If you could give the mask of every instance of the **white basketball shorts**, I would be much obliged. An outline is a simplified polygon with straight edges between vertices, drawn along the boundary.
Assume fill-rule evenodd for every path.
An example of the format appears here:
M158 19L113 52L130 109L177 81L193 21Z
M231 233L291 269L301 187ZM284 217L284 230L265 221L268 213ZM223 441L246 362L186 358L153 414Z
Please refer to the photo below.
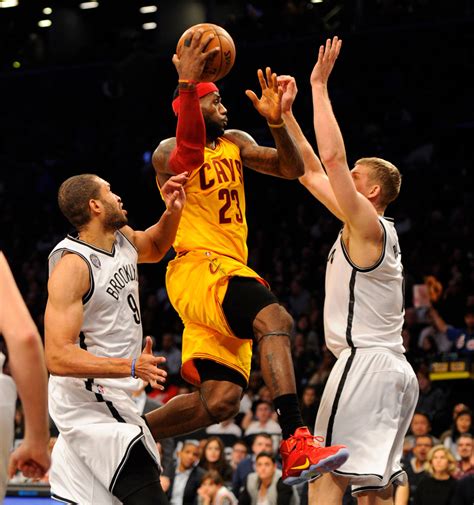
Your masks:
M414 412L418 397L418 383L414 372L404 355L382 348L358 348L343 350L331 372L324 390L317 416L314 435L324 437L325 445L347 445L349 452L349 459L333 473L349 478L353 494L383 489L396 480L404 482L407 477L400 465L404 438Z
M159 456L155 442L145 422L139 413L133 400L128 393L122 390L87 384L85 380L78 379L51 377L49 383L49 406L50 414L60 433L58 440L53 449L50 475L51 493L53 498L64 503L78 503L82 505L110 505L120 503L112 494L113 488L134 444L143 442L153 459L159 464Z

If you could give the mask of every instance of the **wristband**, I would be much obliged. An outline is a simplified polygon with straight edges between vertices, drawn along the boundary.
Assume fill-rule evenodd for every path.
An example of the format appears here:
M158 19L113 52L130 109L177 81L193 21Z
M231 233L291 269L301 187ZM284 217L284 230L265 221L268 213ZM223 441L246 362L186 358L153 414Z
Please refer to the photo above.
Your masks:
M179 80L178 81L178 87L180 91L193 91L195 88L196 90L197 82L193 80L181 79Z
M282 119L281 123L276 124L272 124L268 122L267 123L270 128L281 128L285 126L285 121Z
M134 379L138 378L135 374L135 368L136 362L136 358L134 358L133 360L132 358L131 371L131 377L136 378Z

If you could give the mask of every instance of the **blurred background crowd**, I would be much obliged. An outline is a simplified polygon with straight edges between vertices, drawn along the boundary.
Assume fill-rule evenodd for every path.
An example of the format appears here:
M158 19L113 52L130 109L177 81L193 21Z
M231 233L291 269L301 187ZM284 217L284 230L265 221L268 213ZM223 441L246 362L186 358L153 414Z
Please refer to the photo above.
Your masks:
M246 130L262 145L273 145L270 131L244 94L245 89L258 89L256 70L269 65L276 73L295 75L300 90L293 110L313 146L309 76L320 44L335 33L343 39L343 52L329 84L334 109L344 135L350 164L362 156L382 156L397 165L403 176L401 195L386 214L396 220L406 277L406 316L403 334L407 355L419 378L420 400L406 446L406 467L424 466L430 447L439 442L451 452L455 462L470 460L458 446L460 434L472 433L474 321L473 187L472 183L474 111L471 89L466 76L473 72L474 3L469 0L448 3L422 0L296 1L187 1L139 3L157 5L154 29L145 30L130 2L100 2L96 9L78 10L78 2L69 0L52 7L50 28L36 28L46 2L21 2L14 8L0 10L0 67L0 227L0 247L6 254L31 313L42 332L46 296L48 252L70 229L57 208L56 195L60 183L73 174L91 172L106 178L125 203L132 227L142 229L154 223L163 210L149 158L160 140L174 135L175 121L170 104L177 77L171 62L174 45L185 27L207 20L224 26L234 38L238 53L233 71L218 84L229 116L229 127ZM293 353L297 382L306 423L312 428L321 393L335 359L324 345L323 314L325 259L341 225L296 181L284 181L245 171L249 233L249 264L266 279L294 318ZM238 418L204 432L162 444L169 489L179 464L191 469L200 458L203 471L214 470L205 480L216 492L224 482L238 497L244 478L237 471L238 455L251 454L259 432L271 434L260 449L275 454L280 432L255 358L251 378ZM144 334L153 336L155 353L166 356L169 378L167 389L157 394L145 388L136 400L144 409L147 401L164 403L187 388L179 375L182 324L168 300L164 284L165 263L174 256L172 250L160 265L140 266L141 308ZM22 437L21 408L18 404L17 437ZM427 436L419 463L418 436ZM196 475L197 491L203 477ZM472 473L472 461L463 469ZM416 420L425 427L418 433ZM107 18L113 8L116 20ZM297 499L306 499L302 489Z

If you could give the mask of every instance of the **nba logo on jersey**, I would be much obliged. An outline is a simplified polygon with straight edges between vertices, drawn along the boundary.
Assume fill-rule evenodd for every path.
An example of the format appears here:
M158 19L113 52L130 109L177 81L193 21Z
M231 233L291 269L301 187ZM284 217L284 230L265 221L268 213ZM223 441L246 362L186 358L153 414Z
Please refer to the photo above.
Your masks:
M90 256L91 263L97 268L99 268L101 267L101 263L99 257L95 254L92 253Z

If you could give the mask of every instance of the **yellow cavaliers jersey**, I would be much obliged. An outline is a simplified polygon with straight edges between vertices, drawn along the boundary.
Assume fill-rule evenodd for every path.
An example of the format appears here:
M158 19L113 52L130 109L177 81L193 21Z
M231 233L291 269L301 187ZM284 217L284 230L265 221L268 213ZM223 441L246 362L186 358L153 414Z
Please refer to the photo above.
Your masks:
M245 213L246 209L243 178L243 167L238 146L223 137L218 137L215 149L205 147L204 162L201 167L192 172L185 188L187 198L175 241L173 245L177 253L192 250L211 250L220 254L232 257L246 264L248 253L246 242L248 231Z

